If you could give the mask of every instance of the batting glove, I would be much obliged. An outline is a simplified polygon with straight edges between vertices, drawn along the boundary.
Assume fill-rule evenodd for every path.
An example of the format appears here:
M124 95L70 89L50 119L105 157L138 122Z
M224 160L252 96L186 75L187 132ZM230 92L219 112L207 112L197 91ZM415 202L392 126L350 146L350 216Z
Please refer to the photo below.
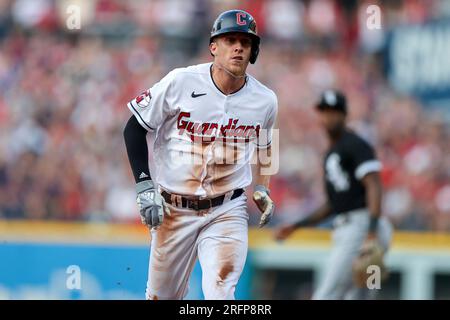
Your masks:
M170 211L166 205L164 200L161 195L156 189L154 183L150 180L146 180L148 181L143 181L136 184L137 199L137 203L140 209L141 221L144 225L146 225L150 228L154 228L159 226L163 221L164 217L164 213L170 216Z
M269 196L270 192L265 186L261 185L257 185L254 189L253 198L254 201L262 213L260 220L259 227L262 227L268 223L271 219L273 215L275 208L275 204Z

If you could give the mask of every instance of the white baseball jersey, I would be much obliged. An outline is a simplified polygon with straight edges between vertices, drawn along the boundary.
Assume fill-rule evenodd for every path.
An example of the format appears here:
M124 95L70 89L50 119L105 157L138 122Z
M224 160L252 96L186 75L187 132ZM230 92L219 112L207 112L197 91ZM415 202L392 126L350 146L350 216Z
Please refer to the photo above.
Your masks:
M216 196L238 188L244 188L251 184L252 177L250 161L256 147L264 148L270 145L278 107L276 94L248 74L244 86L233 94L225 95L218 88L212 79L211 70L212 62L173 70L152 87L128 103L128 107L143 127L155 135L153 154L156 172L152 172L153 177L162 188L175 194L205 197Z

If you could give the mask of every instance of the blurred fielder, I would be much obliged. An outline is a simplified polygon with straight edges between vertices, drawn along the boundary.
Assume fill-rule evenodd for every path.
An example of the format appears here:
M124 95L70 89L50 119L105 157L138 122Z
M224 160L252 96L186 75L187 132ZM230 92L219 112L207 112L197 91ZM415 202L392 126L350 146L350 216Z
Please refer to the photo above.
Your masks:
M323 165L327 198L327 202L305 218L294 224L282 226L275 231L275 237L279 240L285 239L297 228L314 225L320 222L332 214L336 214L333 223L333 245L323 280L313 295L313 299L363 299L369 297L366 280L370 274L367 268L371 265L378 265L382 279L387 275L383 263L383 257L389 246L392 232L391 226L387 219L381 216L381 206L382 188L380 178L381 163L376 157L373 148L365 141L345 126L347 111L346 98L340 91L328 90L323 93L320 101L316 106L320 119L321 124L326 130L330 146L325 156Z
M221 13L214 23L211 34L209 49L214 62L173 70L156 84L128 103L128 107L133 114L125 127L124 135L128 156L136 183L137 198L143 223L150 227L152 236L148 281L146 295L147 299L182 299L187 294L189 277L198 256L202 269L202 289L206 299L234 299L234 291L246 260L248 241L248 217L244 189L251 184L252 176L250 161L254 151L270 153L272 131L277 113L277 98L274 92L246 73L248 63L255 63L259 50L260 38L257 34L256 23L251 15L242 10L232 10ZM255 174L256 184L253 198L262 212L260 227L270 220L275 207L269 196L269 175L261 175L261 168L267 166L258 161ZM150 176L148 160L147 131L154 136L153 152L156 169Z

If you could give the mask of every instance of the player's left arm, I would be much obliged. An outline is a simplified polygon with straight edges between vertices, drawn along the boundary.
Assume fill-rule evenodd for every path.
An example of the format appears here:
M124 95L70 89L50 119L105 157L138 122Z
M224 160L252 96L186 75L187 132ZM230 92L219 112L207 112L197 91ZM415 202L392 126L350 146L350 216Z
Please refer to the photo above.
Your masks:
M270 181L271 175L267 174L271 166L272 156L272 147L268 146L267 148L263 149L257 149L257 160L255 165L254 174L255 184L263 186L269 190L270 185Z
M273 215L275 209L275 205L270 196L270 179L273 172L273 155L272 157L273 145L273 132L277 119L277 114L278 106L276 97L274 94L274 100L268 115L267 120L259 134L258 137L256 152L256 161L253 174L254 175L255 185L253 196L254 201L262 213L260 220L259 227L262 227L270 221Z
M270 196L270 179L271 175L265 174L265 171L270 167L271 163L271 156L272 150L271 146L264 149L257 149L257 157L256 164L254 168L254 172L255 186L253 195L253 199L258 207L262 214L260 220L259 227L262 227L268 223L271 219L273 215L275 209L275 205ZM263 158L266 161L262 161Z
M381 215L382 191L382 187L381 180L379 172L370 172L363 177L361 181L365 187L366 193L366 199L367 207L370 213L370 219L368 233L368 238L376 238L376 232L378 224L379 219Z
M380 269L381 275L381 280L385 280L388 274L383 261L385 250L381 244L377 237L377 229L381 212L382 190L382 185L379 172L375 171L366 174L361 180L366 189L366 201L367 207L370 213L370 217L367 237L361 247L358 256L352 261L352 273L354 282L356 286L362 288L367 285L368 275L367 271L369 266L377 265Z
M382 187L380 173L382 166L381 162L377 158L374 149L365 141L361 140L354 143L352 152L356 167L355 172L355 178L359 180L365 186L365 195L367 208L370 214L370 219L368 231L368 237L374 239L376 236L376 231L378 226L378 222L381 215Z

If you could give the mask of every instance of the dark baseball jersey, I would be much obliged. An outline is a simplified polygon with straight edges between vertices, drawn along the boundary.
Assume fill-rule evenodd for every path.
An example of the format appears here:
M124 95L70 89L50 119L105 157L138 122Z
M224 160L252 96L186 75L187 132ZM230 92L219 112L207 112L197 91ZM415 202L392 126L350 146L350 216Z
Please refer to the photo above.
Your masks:
M381 162L377 160L374 150L367 142L350 130L346 130L339 139L327 152L324 161L324 174L327 197L335 214L366 207L366 201L365 188L361 181L364 176L371 172L377 172L381 170Z

